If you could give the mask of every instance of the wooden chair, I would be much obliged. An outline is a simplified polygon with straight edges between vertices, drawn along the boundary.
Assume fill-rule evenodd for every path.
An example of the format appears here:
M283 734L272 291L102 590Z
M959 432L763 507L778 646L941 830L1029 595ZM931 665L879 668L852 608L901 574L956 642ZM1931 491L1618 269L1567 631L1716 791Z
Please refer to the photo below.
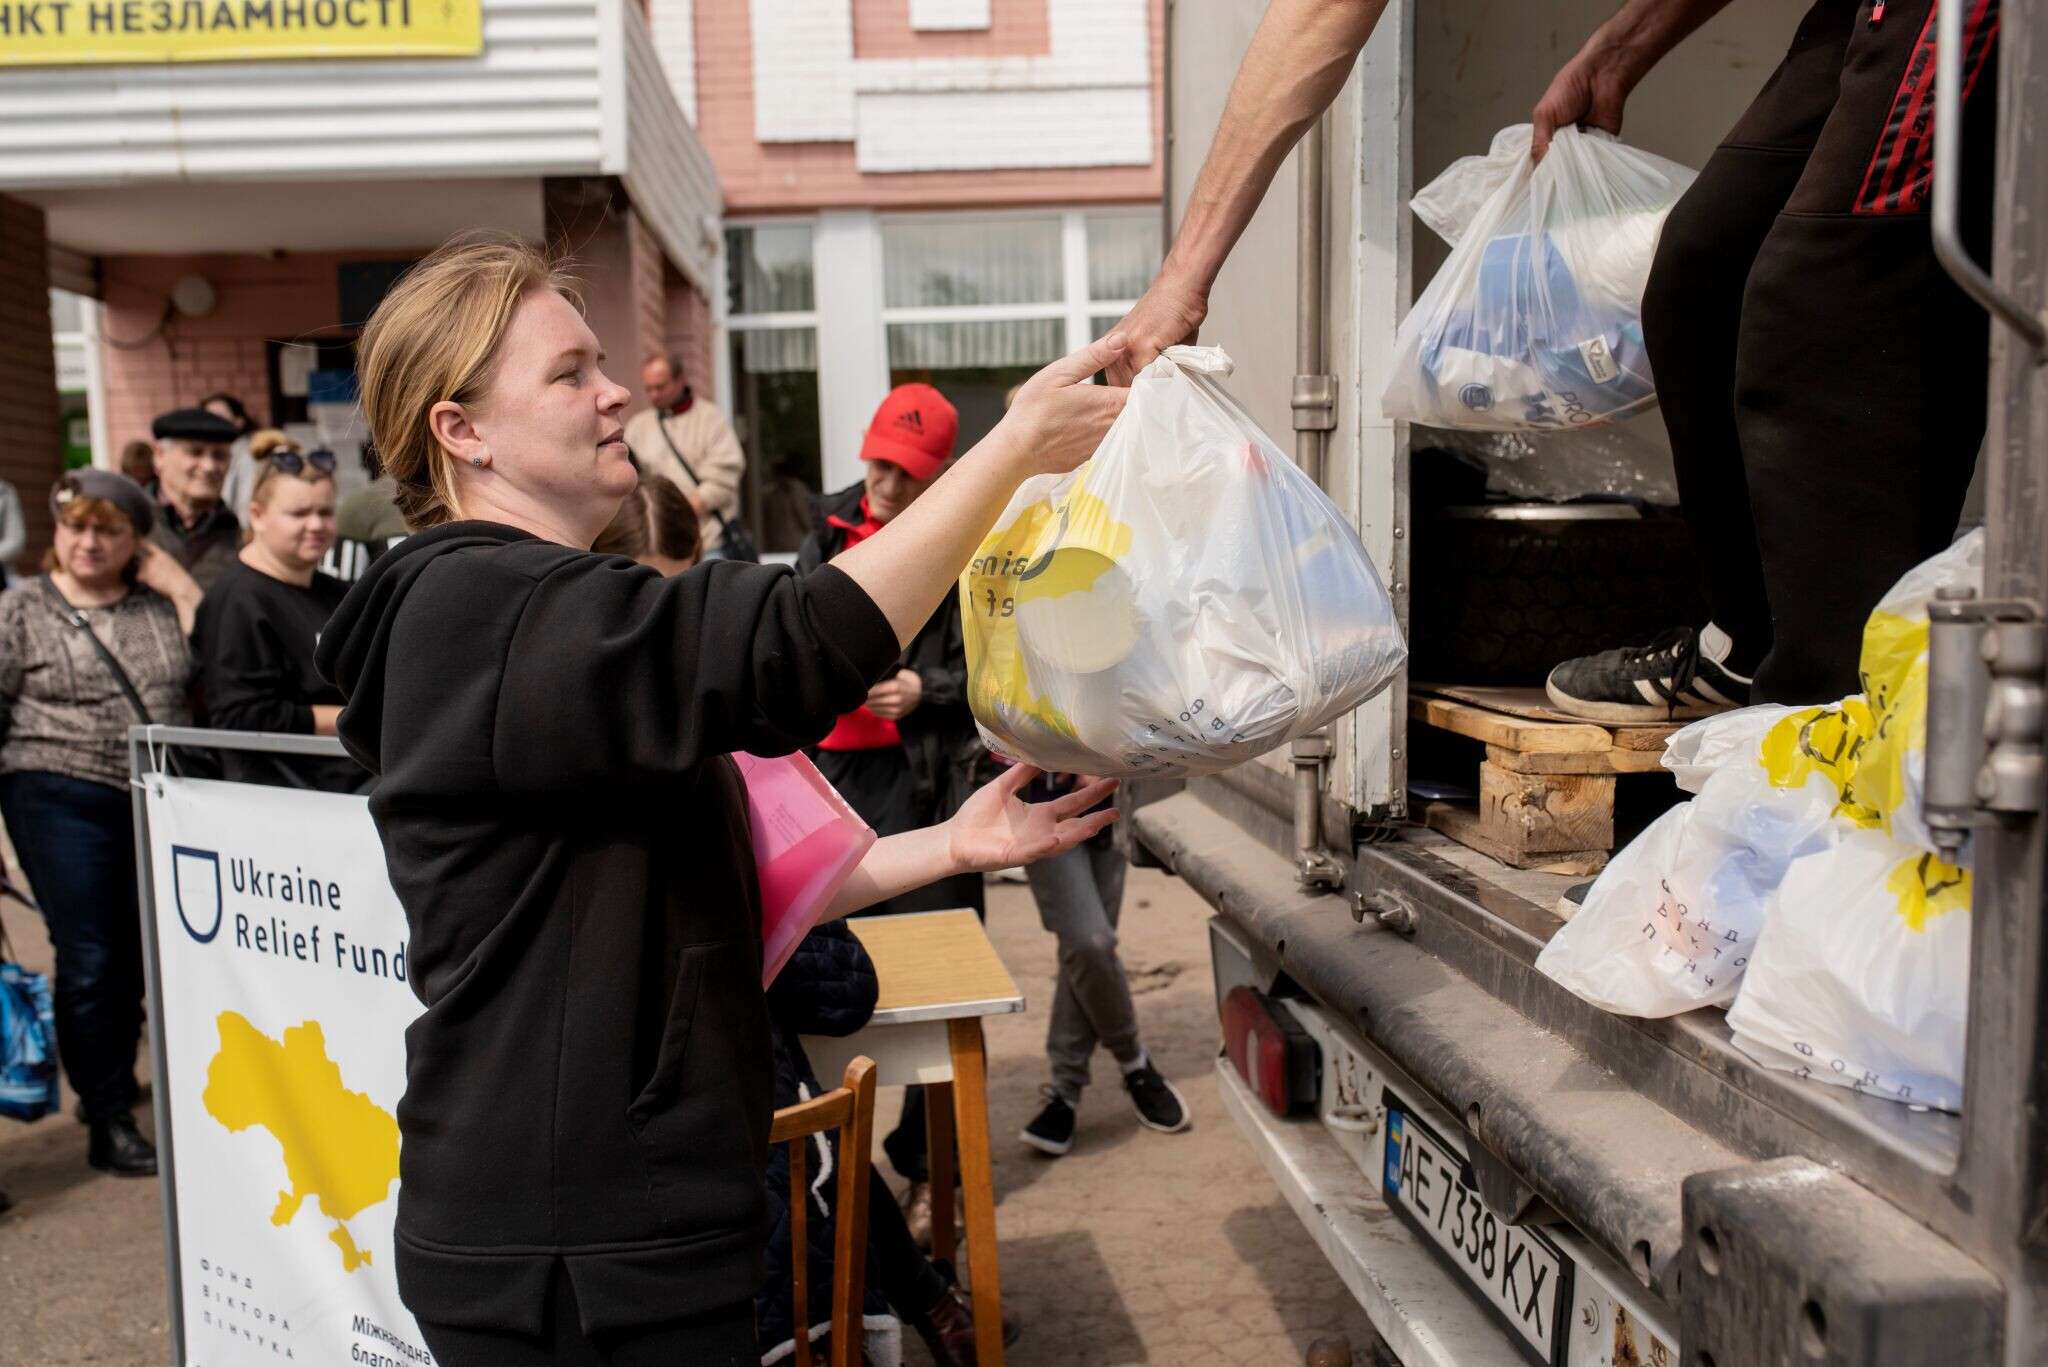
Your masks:
M810 1137L836 1128L840 1137L831 1326L831 1367L861 1367L863 1351L863 1312L876 1064L866 1056L857 1056L846 1065L841 1086L814 1099L775 1112L770 1139L788 1146L790 1182L789 1196L794 1313L794 1365L814 1367L809 1332L808 1240L807 1233L809 1186L807 1159Z

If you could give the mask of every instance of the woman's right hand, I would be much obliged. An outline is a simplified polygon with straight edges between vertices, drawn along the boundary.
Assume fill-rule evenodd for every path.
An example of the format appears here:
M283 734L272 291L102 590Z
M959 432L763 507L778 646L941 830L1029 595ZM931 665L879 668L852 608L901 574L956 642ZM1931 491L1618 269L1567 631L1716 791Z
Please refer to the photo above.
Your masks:
M1027 475L1069 472L1091 457L1129 397L1129 389L1090 383L1093 374L1110 367L1126 350L1123 333L1117 331L1046 366L1021 386L1014 402L991 436L1002 440Z

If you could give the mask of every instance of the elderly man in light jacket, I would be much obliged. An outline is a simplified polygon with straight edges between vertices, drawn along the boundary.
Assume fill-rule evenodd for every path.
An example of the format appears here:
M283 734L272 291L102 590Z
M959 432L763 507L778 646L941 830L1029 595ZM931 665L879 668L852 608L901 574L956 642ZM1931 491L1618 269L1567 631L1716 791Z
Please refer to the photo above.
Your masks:
M714 403L693 393L675 356L659 355L648 358L641 369L642 385L652 407L633 416L625 426L625 439L643 470L667 477L682 490L702 520L704 557L715 558L723 551L725 523L739 517L739 488L745 472L746 456L727 417Z

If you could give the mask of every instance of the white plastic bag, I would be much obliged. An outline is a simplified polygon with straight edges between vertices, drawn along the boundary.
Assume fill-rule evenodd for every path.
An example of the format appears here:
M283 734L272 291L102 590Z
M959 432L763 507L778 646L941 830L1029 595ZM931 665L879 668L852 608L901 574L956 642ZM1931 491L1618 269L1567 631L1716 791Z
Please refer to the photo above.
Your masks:
M1794 862L1778 889L1728 1021L1738 1047L1770 1066L1906 1103L1956 1110L1961 1106L1971 929L1969 873L1873 829L1846 833L1829 849Z
M1420 217L1453 244L1453 251L1398 330L1392 376L1381 403L1386 416L1444 427L1506 431L1568 429L1606 422L1648 409L1656 398L1640 322L1641 300L1665 214L1694 178L1690 170L1596 131L1560 128L1542 162L1531 161L1528 124L1501 130L1487 155L1458 160L1411 201Z
M1603 1010L1638 1017L1665 1017L1733 999L1765 920L1768 901L1793 860L1834 840L1831 818L1840 790L1827 774L1809 768L1781 783L1758 759L1759 738L1790 709L1754 708L1715 717L1688 729L1691 754L1728 756L1706 776L1696 799L1671 809L1616 855L1586 895L1584 906L1548 943L1537 959L1537 969Z
M1982 590L1985 534L1980 528L1957 540L1953 545L1907 572L1886 594L1865 622L1858 672L1870 713L1870 728L1843 794L1844 814L1861 825L1878 825L1907 845L1927 851L1935 847L1924 818L1924 795L1928 651L1928 605L1943 587Z
M1661 762L1682 791L1698 794L1712 774L1731 762L1755 762L1758 744L1778 721L1796 709L1780 705L1762 704L1704 718L1678 730L1667 739Z
M1126 776L1171 776L1217 772L1312 730L1384 688L1406 657L1392 604L1357 535L1332 503L1216 383L1232 366L1219 348L1172 347L1136 377L1129 402L1090 461L1071 474L1030 479L1018 491L960 580L971 705L986 743L999 753L1052 770Z

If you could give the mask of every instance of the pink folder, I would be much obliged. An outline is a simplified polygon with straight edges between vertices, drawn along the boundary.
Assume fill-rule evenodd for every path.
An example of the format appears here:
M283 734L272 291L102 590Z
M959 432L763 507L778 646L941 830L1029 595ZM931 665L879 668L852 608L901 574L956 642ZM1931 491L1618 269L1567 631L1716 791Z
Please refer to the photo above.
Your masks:
M803 754L769 758L738 752L732 756L747 786L751 833L761 895L764 956L763 987L772 981L816 923L878 837Z

